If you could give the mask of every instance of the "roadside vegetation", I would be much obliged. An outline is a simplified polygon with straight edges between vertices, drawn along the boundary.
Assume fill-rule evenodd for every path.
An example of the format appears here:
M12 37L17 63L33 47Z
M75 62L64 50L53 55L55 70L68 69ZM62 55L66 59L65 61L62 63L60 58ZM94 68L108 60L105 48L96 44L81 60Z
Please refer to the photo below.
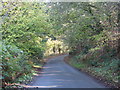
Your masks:
M2 34L2 38L0 42L0 59L2 60L0 65L2 72L0 79L2 80L2 87L6 88L13 84L13 83L20 84L25 82L29 82L32 78L32 76L36 73L36 68L41 68L45 64L46 60L45 58L51 55L65 53L69 53L67 62L73 66L84 71L90 72L92 76L93 75L100 77L100 79L104 78L104 80L110 83L114 86L119 87L120 71L119 67L120 65L119 60L120 62L120 32L119 28L120 18L120 3L106 2L97 3L91 2L78 2L80 3L72 2L57 2L55 3L51 2L47 3L27 2L0 2L3 8L0 15L2 22L0 32ZM14 87L19 87L17 86L11 86Z
M117 3L64 3L60 3L61 8L58 7L58 12L61 12L61 15L58 15L62 24L63 24L62 31L63 32L65 33L65 42L69 47L70 52L69 53L69 58L67 62L73 66L84 71L89 72L89 74L95 76L100 79L102 80L111 86L119 87L120 71L119 67L120 55L119 51L120 45L119 40L120 42L120 38L119 23L119 14L118 8L119 10L119 4ZM67 5L67 4L68 4L68 8ZM63 13L62 11L63 9Z

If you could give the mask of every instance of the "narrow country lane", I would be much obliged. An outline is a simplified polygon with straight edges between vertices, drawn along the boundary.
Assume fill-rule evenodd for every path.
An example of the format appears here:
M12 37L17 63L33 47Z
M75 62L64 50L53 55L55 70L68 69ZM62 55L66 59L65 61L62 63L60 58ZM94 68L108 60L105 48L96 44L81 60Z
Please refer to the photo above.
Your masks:
M46 88L104 88L106 87L97 82L87 75L73 68L65 63L64 60L63 60L66 55L61 55L63 56L60 56L50 59L44 67L40 75L36 76L32 83L31 82L30 87Z

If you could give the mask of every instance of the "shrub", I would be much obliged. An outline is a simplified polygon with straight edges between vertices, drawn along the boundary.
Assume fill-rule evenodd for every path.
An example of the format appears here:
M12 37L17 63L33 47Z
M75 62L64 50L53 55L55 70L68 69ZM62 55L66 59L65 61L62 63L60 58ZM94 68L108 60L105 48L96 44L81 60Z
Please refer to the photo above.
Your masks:
M31 72L32 66L27 59L27 53L24 52L20 49L14 45L13 44L9 45L4 43L2 45L2 51L0 51L0 55L2 58L2 73L3 85L6 81L6 83L11 82L15 81L14 80L22 75L27 74Z

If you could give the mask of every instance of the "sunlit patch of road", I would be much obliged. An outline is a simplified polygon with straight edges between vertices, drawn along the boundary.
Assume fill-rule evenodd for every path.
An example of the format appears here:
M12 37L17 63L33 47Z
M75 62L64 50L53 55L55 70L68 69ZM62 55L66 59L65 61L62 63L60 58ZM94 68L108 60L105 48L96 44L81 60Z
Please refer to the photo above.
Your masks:
M63 60L66 55L61 55L63 56L59 56L54 58L49 59L45 66L44 65L43 69L40 74L37 74L32 82L33 83L31 83L27 86L25 87L36 88L34 87L41 88L105 88L105 86L99 83L95 80L89 76L73 68L64 62L64 60Z

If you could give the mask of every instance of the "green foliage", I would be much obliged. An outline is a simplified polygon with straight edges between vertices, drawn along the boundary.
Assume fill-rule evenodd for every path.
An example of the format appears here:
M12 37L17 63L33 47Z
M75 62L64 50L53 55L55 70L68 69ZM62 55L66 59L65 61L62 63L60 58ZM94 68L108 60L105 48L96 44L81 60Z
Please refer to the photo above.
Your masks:
M102 66L101 67L93 68L92 67L90 68L95 71L100 75L105 77L103 78L108 78L106 79L110 80L114 82L118 82L119 74L119 68L118 67L119 59L112 59L112 60L105 62L100 63L98 64Z
M2 48L2 54L0 55L2 58L2 68L3 72L2 70L3 81L8 82L14 81L18 76L19 78L19 74L20 75L26 74L31 72L32 66L33 65L29 64L29 61L28 61L26 56L28 55L20 49L14 45L6 45L5 41L4 43L3 41Z
M53 24L54 22L54 27L53 33L56 35L61 35L63 38L63 34L64 36L66 45L68 45L70 49L75 49L72 47L80 47L76 49L81 51L84 50L85 50L85 47L92 48L93 47L99 48L104 46L108 44L107 42L109 41L109 37L108 33L107 35L105 34L110 32L109 31L116 29L112 26L115 26L115 22L117 23L116 17L117 15L117 11L115 14L116 9L110 10L110 7L116 6L117 3L102 3L104 2L98 3L89 3L91 2L83 3L74 3L70 2L66 3L59 2L61 3L49 3L48 6L50 6L49 14L51 15L50 19ZM88 49L87 48L85 52L86 54L88 51ZM116 15L115 17L113 14L113 13ZM113 21L114 23L111 22ZM60 28L55 28L58 27Z
M15 8L14 5L13 5L9 3L3 3L3 5L7 7L10 4L12 9L14 10L9 11L8 9L8 13L9 17L5 17L5 21L3 22L1 30L3 35L3 40L6 40L8 42L13 44L13 43L18 47L24 51L27 52L31 59L34 57L34 59L41 59L43 57L43 53L45 50L45 42L42 42L43 38L44 40L46 36L47 36L50 31L51 25L52 24L48 23L48 15L42 10L44 10L44 6L43 4L33 3L19 3L15 2L12 4L16 4ZM5 15L4 10L2 11Z
M118 59L114 57L115 58L108 56L102 55L99 57L98 58L94 57L93 56L93 55L88 57L88 58L83 60L84 56L85 55L81 54L78 56L79 55L72 57L69 61L69 63L73 66L79 69L91 72L91 74L97 76L102 78L100 79L104 79L108 81L107 82L119 83L119 73L120 75L119 71L118 62L119 64L119 59ZM101 56L102 58L102 59L100 58Z
M86 67L86 65L82 63L78 63L70 62L70 64L76 68L81 69L82 69Z
M116 8L110 9L117 6L117 3L109 3L103 2L99 3L85 2L87 3L79 2L75 3L71 2L65 3L61 2L55 3L37 3L19 2L21 3L15 2L3 2L2 4L4 8L2 10L0 16L2 16L3 22L0 29L0 33L2 33L2 37L3 41L1 43L3 43L0 53L1 56L0 59L3 59L3 63L1 65L3 68L3 78L5 82L9 82L14 81L14 79L20 76L21 77L17 79L20 83L23 79L25 80L31 77L32 67L33 64L43 63L41 59L46 55L50 55L54 46L56 49L61 48L62 52L69 51L69 54L73 56L76 55L72 61L71 64L78 68L85 68L87 63L88 67L93 67L96 72L102 72L106 75L114 73L112 72L117 72L116 68L117 60L113 63L117 56L116 47L118 47L114 41L116 41L120 38L113 37L116 35L115 31L117 27L118 21L117 17L118 13ZM111 67L115 69L113 71ZM110 65L108 68L108 64Z
M13 82L17 81L22 82L19 80L26 80L30 73L32 73L33 68L32 69L33 64L38 63L39 63L43 64L42 60L39 60L43 58L44 53L46 49L46 42L42 42L42 40L46 39L46 36L48 36L51 28L51 24L49 23L48 16L44 10L45 10L44 4L35 3L31 3L21 2L22 3L14 2L3 2L2 4L5 8L2 9L2 13L1 15L3 18L2 28L0 28L0 32L2 33L2 43L3 43L0 50L0 55L2 59L2 65L3 77L2 77L4 82L2 83L5 84L5 82ZM29 76L31 77L32 74ZM22 79L19 78L23 77L22 78Z

